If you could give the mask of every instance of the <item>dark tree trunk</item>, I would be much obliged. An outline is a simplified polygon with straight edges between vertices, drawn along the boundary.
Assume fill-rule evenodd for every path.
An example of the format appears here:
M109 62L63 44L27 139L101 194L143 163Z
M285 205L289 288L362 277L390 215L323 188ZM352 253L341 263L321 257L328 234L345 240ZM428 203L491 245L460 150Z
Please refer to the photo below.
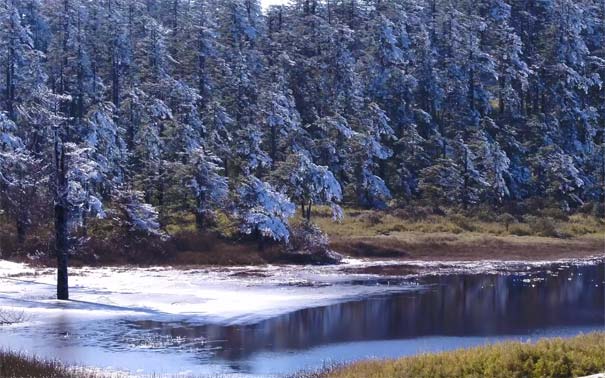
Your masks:
M306 217L307 221L311 222L310 221L311 217L311 213L312 203L310 200L309 203L308 203L306 211L307 211Z
M205 225L205 216L200 212L198 210L195 214L196 229L199 231L201 231L204 229Z
M271 143L270 157L272 161L271 163L273 168L275 167L277 151L277 147L278 141L277 142L278 136L277 129L275 125L271 125Z
M119 66L118 61L115 55L115 47L112 52L112 101L117 110L120 106L120 96L119 87L120 83L119 72Z
M469 64L470 66L468 76L469 74L468 91L468 96L469 108L472 113L475 109L475 97L474 78L473 59L474 61L472 40L471 38L471 47L469 53Z
M464 157L464 169L463 174L464 172L463 183L462 204L464 209L466 210L468 206L468 192L469 188L468 169L468 154L465 148Z
M68 225L68 212L66 199L67 191L67 171L63 143L59 139L58 134L55 137L55 171L56 177L55 200L54 214L55 230L55 251L57 259L57 299L62 300L69 300L68 275L68 258L69 248Z
M28 224L27 220L25 220L20 216L16 221L17 241L19 245L23 245L26 239Z
M202 205L206 202L204 197L206 196L202 195L198 198L197 204L197 208L195 212L195 217L196 227L198 231L202 231L207 225L207 219L206 215L203 211L199 210L202 209Z
M11 37L10 37L8 57L6 65L6 106L9 118L13 121L15 117L14 110L14 97L15 87L13 77L14 79L14 59L15 55L14 48L15 40L14 33L15 25L13 25L13 19L10 15L11 33Z
M501 75L499 79L499 111L500 115L503 115L505 110L504 90L505 86L505 80L503 75Z
M198 39L199 37L198 55L198 88L201 99L200 105L203 109L208 100L207 98L206 87L206 58L205 33L204 29L205 25L205 16L204 1L200 1L199 5L200 7L199 11L200 15L199 26L199 32Z

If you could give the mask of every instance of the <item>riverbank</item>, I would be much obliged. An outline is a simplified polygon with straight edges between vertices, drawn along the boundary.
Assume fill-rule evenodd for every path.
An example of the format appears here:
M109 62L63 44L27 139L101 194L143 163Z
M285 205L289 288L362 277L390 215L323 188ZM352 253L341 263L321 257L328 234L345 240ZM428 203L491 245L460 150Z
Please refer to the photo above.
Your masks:
M598 332L567 339L558 338L541 340L534 344L515 342L510 342L435 354L428 354L394 360L358 362L344 367L335 368L327 372L304 375L300 377L315 378L423 378L446 377L466 378L475 377L491 377L566 378L585 376L605 372L605 333Z
M600 237L595 235L563 239L535 236L516 236L512 235L502 236L470 232L462 234L444 233L394 232L387 235L383 235L364 237L348 237L338 236L333 238L331 244L334 250L349 256L375 258L396 258L402 260L448 261L476 261L489 260L512 261L545 261L569 258L582 259L603 255L605 251L605 241Z
M325 217L318 216L316 221L330 236L332 249L349 256L376 258L394 258L404 260L449 261L472 261L489 260L512 261L544 261L571 258L581 259L605 255L605 222L601 219L581 214L556 218L548 216L528 216L519 220L510 216L462 216L458 214L421 214L416 216L407 212L385 212L348 210L344 221L340 224L335 224Z
M427 209L381 211L346 209L342 222L334 222L328 209L316 208L311 219L329 236L331 249L346 257L381 259L389 258L404 261L482 261L486 260L509 261L551 261L563 259L583 259L605 255L605 220L586 214L562 215L555 217L546 214L516 218L511 216L461 215L455 212L431 213ZM87 243L81 246L71 260L72 266L171 266L178 267L283 264L313 262L303 256L288 252L282 245L267 242L262 249L255 240L239 237L235 226L223 221L203 233L196 230L193 218L185 216L174 216L167 227L170 238L164 239L116 233L114 229L107 229L91 224ZM0 229L0 248L3 258L43 266L54 266L55 260L49 250L50 230L39 230L20 247L12 242L11 226ZM301 220L293 220L294 227Z

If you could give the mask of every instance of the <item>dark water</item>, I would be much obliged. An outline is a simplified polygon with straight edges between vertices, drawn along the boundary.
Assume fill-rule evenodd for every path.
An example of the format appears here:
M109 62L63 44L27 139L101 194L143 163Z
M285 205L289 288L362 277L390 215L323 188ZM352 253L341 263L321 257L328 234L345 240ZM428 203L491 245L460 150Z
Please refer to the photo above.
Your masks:
M143 372L173 373L185 370L197 374L222 373L258 377L281 376L304 369L317 369L325 363L350 361L371 357L393 357L477 345L509 339L534 340L543 336L571 336L579 333L605 329L605 264L600 265L555 267L515 274L486 274L437 276L420 279L421 289L323 307L306 309L253 324L231 326L150 320L119 320L93 326L72 327L70 341L46 340L54 348L56 357L96 366L109 366Z
M215 348L211 354L204 353L202 359L220 360L239 371L255 371L250 360L259 354L292 354L332 344L356 343L361 345L365 342L396 340L411 340L429 337L476 338L491 338L551 334L572 334L578 331L603 328L605 323L605 311L603 282L605 266L601 264L597 266L571 267L509 275L456 275L424 278L420 281L428 287L423 290L367 299L324 307L306 309L255 324L242 326L167 324L150 321L129 322L131 329L146 330L174 339L209 340ZM348 359L339 347L333 355L324 355L324 360L336 361ZM372 357L374 344L368 343L367 355ZM297 370L301 366L290 366L287 370ZM396 350L388 355L398 355ZM292 364L297 365L294 357Z

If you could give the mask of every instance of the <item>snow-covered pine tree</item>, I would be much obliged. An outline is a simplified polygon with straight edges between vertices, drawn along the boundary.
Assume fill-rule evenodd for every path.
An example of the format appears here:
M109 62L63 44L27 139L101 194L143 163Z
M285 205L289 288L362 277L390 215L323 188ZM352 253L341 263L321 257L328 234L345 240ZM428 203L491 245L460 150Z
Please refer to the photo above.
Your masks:
M260 242L259 247L263 249L265 239L288 242L290 235L288 220L295 214L295 205L290 201L286 195L278 191L269 184L251 175L246 181L242 183L238 189L238 202L237 211L240 222L240 228L242 233L256 236Z

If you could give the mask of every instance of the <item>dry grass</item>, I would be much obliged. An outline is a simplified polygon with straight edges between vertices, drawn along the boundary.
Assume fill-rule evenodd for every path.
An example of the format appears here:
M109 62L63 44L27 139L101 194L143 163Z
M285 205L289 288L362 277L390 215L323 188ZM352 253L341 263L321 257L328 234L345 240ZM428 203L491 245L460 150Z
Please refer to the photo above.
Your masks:
M127 378L133 376L129 374L117 372L107 372L77 367L67 366L56 360L47 360L17 352L5 351L0 350L0 378ZM149 374L137 374L137 377L144 378L195 378L199 376L187 373L174 375L168 375L151 373ZM227 376L219 375L214 375L210 376L204 375L203 378L227 378Z
M380 212L369 210L359 210L347 209L345 217L341 223L334 223L325 209L319 209L313 219L331 238L333 248L342 253L355 256L382 257L397 257L411 259L445 260L466 259L536 260L592 256L603 253L605 244L605 224L602 219L582 214L573 215L566 219L556 219L549 217L527 217L519 221L513 218L514 221L495 215L490 221L477 216L466 216L453 213L440 215L430 214L417 214L413 211L402 211Z
M332 222L330 208L315 206L312 221L330 236L332 249L346 255L376 257L395 257L411 259L444 260L468 259L535 260L593 256L604 252L605 240L605 221L593 216L579 213L570 216L549 208L536 215L516 218L509 214L498 215L488 210L462 214L452 210L443 210L420 207L382 211L346 209L343 222ZM109 222L90 221L87 244L80 247L71 262L75 265L164 265L185 266L208 265L253 265L269 263L289 262L283 247L266 242L264 250L259 250L257 241L238 235L236 222L224 214L219 214L215 225L203 232L197 232L193 215L185 212L174 212L163 218L167 231L172 237L167 241L131 232ZM55 259L51 256L52 236L49 227L33 228L24 246L15 244L14 226L0 220L0 257L23 261L27 255L40 255L39 264L52 266ZM293 225L300 221L300 217L293 220Z
M543 339L534 344L512 342L436 354L429 354L393 360L361 362L320 374L311 375L308 377L335 378L533 378L567 378L584 376L605 371L605 333L593 333L569 339Z
M56 361L40 359L35 357L29 356L19 353L4 351L0 351L0 377L5 378L104 378L95 372L78 369L68 368Z
M354 236L358 237L384 235L389 235L393 233L442 233L459 234L472 233L499 236L536 236L553 237L544 234L545 230L539 227L544 224L536 224L535 219L546 219L556 230L560 239L589 235L605 237L605 220L583 214L575 214L564 220L558 220L551 217L529 216L525 217L520 221L516 220L507 226L505 222L500 220L495 216L493 220L485 220L475 216L461 215L452 212L444 215L435 215L431 214L418 217L412 217L413 211L400 213L396 211L388 212L382 212L371 210L364 210L346 209L343 221L339 223L332 221L325 209L319 209L312 220L331 236Z

